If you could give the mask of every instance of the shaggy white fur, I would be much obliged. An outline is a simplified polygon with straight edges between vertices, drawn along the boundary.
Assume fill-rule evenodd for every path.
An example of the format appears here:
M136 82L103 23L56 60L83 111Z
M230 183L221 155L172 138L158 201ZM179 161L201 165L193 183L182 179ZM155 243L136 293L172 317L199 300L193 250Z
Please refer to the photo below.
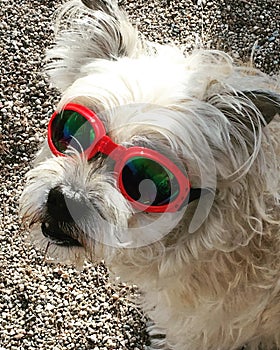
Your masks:
M49 254L61 261L71 261L81 266L84 258L95 260L105 259L113 274L138 285L142 294L139 304L154 323L149 330L153 334L158 332L166 336L153 342L150 349L197 350L234 350L246 345L249 350L280 348L280 239L279 220L280 126L279 119L280 107L279 82L252 68L236 66L228 55L220 51L199 49L189 54L183 53L184 49L147 42L131 25L115 3L108 0L75 0L66 4L58 19L57 41L48 54L48 71L54 85L60 88L63 94L58 110L71 101L87 106L97 113L114 142L128 146L142 144L167 155L184 166L193 187L210 188L210 192L175 213L155 214L135 211L119 190L105 160L97 157L89 162L74 150L66 157L54 157L45 143L38 155L33 168L27 175L27 183L21 199L21 211L24 219L30 227L33 240L47 249ZM49 225L50 217L47 207L50 189L59 187L64 195L78 202L86 202L88 210L83 217L75 218L74 223L57 222L56 228L80 244L65 246L42 234L42 225Z

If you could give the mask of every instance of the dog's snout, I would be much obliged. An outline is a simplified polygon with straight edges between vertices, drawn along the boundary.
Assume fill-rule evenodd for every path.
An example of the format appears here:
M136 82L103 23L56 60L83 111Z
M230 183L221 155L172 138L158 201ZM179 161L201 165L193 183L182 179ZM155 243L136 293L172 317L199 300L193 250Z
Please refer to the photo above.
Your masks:
M55 220L61 222L69 223L79 219L85 214L86 210L86 205L83 203L63 193L61 187L55 187L49 191L47 202L47 212L50 217Z
M62 188L58 186L59 187L52 188L49 192L46 205L46 215L41 225L42 234L49 239L58 245L65 246L81 246L81 244L73 234L73 230L69 229L76 226L77 222L83 216L87 213L85 202L79 197L75 197L75 193L67 195L63 192Z

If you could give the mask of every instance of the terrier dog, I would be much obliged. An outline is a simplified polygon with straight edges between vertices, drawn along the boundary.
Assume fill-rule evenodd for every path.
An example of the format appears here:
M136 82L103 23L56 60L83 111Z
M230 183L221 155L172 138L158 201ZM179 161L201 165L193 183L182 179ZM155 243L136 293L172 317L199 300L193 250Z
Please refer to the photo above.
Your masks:
M149 330L151 334L159 333L165 335L151 343L151 349L202 350L258 349L280 348L280 208L279 204L280 144L280 95L276 80L252 68L236 66L228 54L215 50L198 49L188 54L180 47L151 43L141 36L114 2L109 0L76 0L64 5L58 24L56 45L47 53L49 75L54 85L62 90L62 98L49 123L48 138L36 158L33 168L27 173L27 183L21 198L21 213L31 232L32 240L48 250L48 254L59 261L69 261L81 265L84 259L105 260L113 274L138 285L141 292L139 303L152 322Z

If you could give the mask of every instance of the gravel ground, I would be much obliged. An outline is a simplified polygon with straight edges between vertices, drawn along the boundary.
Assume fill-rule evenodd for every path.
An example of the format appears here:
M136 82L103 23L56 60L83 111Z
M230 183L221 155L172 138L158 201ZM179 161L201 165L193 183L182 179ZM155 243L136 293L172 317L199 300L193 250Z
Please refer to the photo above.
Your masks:
M0 198L0 350L47 349L57 350L64 349L91 350L120 349L143 349L147 339L145 331L145 320L139 311L126 299L128 295L137 293L136 287L123 284L113 287L108 278L106 267L102 265L94 266L87 264L82 272L76 271L73 267L50 265L43 261L42 252L23 243L24 237L17 214L19 197L22 190L24 175L35 152L46 133L46 125L59 97L58 92L48 87L47 80L42 72L43 66L44 49L52 43L53 38L52 15L62 0L0 0L0 58L0 169L1 173ZM132 20L149 39L164 42L184 43L189 48L193 47L193 42L199 34L206 46L224 49L232 54L237 61L249 62L251 55L257 67L270 74L278 73L280 64L280 0L223 0L209 1L203 5L197 5L197 1L185 0L180 1L156 0L124 0L119 3L126 9Z

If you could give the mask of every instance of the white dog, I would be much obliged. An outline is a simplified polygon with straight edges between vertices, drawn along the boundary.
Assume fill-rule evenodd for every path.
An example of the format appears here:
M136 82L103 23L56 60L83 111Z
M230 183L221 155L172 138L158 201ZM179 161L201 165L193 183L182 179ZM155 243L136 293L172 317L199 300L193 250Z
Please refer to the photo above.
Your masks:
M24 220L30 227L32 239L46 249L49 255L60 261L70 261L81 265L84 258L95 260L104 259L111 271L125 281L133 281L141 290L141 306L152 322L149 332L165 335L152 343L151 349L204 350L257 349L280 349L280 208L279 204L280 154L280 97L277 81L251 68L236 67L228 55L220 51L200 49L185 55L180 48L157 45L146 41L131 25L112 0L76 0L66 4L60 16L56 45L48 53L48 71L55 86L62 90L62 98L49 124L48 139L38 154L33 168L27 175L27 183L21 199L21 210Z

